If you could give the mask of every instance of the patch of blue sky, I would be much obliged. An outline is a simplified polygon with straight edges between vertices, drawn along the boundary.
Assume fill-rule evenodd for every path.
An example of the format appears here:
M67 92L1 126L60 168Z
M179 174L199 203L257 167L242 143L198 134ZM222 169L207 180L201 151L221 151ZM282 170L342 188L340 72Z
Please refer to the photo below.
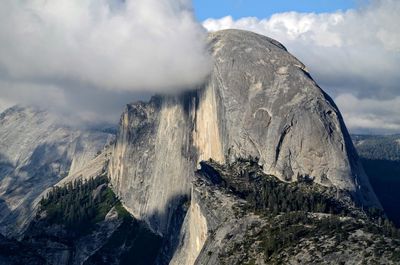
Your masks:
M198 20L202 21L208 18L219 18L230 15L235 19L243 17L256 17L261 19L270 17L272 14L293 11L304 13L318 13L333 12L339 10L345 10L353 8L361 1L359 0L194 0L193 3Z

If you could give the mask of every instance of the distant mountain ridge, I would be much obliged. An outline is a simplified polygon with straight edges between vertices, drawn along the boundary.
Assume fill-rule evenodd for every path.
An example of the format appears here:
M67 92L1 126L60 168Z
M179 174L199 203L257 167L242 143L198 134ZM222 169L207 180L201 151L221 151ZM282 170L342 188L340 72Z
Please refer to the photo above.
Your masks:
M209 34L210 51L214 58L214 67L208 80L197 90L179 95L161 95L153 97L149 102L139 102L128 104L120 119L120 126L109 167L109 175L113 188L129 212L138 219L146 221L153 230L165 237L170 247L176 247L178 252L188 256L179 259L194 261L202 248L202 244L212 235L206 231L210 224L205 219L206 213L201 212L201 205L191 204L187 212L186 226L182 227L182 209L191 195L194 170L201 161L213 160L222 163L229 163L241 158L257 158L265 173L275 176L284 182L296 182L299 178L306 177L321 185L338 189L364 207L381 207L369 183L340 113L333 101L314 81L303 64L288 52L282 44L265 36L238 30L225 30ZM188 241L176 243L176 235L182 229L191 236ZM176 253L173 248L166 255L166 261Z
M91 160L95 157L98 152L103 150L106 144L112 140L114 136L103 132L79 130L61 124L57 117L46 111L33 107L16 106L6 110L0 114L0 213L0 232L4 235L15 235L22 231L32 217L41 194L48 188L54 185L64 178L80 170Z
M395 264L400 261L400 233L385 217L339 111L332 99L314 81L303 64L288 52L282 44L270 38L242 30L226 30L210 34L208 41L215 62L208 80L195 90L176 95L156 95L148 102L129 103L121 116L117 136L113 136L113 130L77 130L60 124L50 113L36 109L15 107L0 115L0 217L0 234L23 239L20 243L0 237L0 243L10 249L32 250L34 258L58 265L83 264L134 264L140 260L157 265L232 264L326 264L337 262ZM27 260L27 255L10 255L0 249L0 260ZM141 248L147 244L155 247L149 257ZM46 199L41 200L51 187L55 187ZM124 216L130 220L124 225Z
M400 134L396 134L392 135L352 135L353 142L360 156L367 159L382 160L400 161Z
M399 212L400 198L399 194L400 186L400 135L351 135L355 146L362 160L363 165L369 177L370 181L386 212L390 219L400 228L400 210Z

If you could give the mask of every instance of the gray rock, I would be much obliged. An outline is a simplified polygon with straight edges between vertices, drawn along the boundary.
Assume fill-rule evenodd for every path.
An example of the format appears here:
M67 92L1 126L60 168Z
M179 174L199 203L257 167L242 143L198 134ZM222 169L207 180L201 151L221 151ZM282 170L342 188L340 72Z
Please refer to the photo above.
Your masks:
M37 255L46 261L40 264L75 265L81 265L106 244L108 243L113 234L122 227L123 219L119 216L114 207L107 214L104 220L99 221L96 225L93 230L86 234L81 236L76 236L61 225L48 223L45 219L40 218L36 218L25 232L24 239L20 241L22 245L30 249Z
M197 177L193 184L191 195L191 205L183 223L180 235L178 247L169 265L190 264L219 264L218 256L226 245L228 234L236 235L242 238L246 233L246 226L251 226L253 222L260 219L253 215L244 216L238 213L239 209L245 205L245 201L235 196L227 195L224 191ZM230 237L231 241L239 243L239 239Z
M320 213L306 213L313 225L297 222L291 226L284 222L290 218L282 218L286 213L280 213L275 216L261 211L254 212L250 202L239 198L237 193L228 188L211 182L210 174L202 167L201 173L197 175L193 184L191 205L181 231L179 246L170 264L174 265L183 264L187 265L192 264L205 265L230 264L234 265L245 264L363 264L398 264L398 260L394 255L400 248L400 241L396 238L368 229L368 226L374 226L364 213L343 201L343 206L348 206L354 216L336 217L341 227L354 227L348 230L348 237L339 236L340 240L336 238L340 233L332 227L326 230L318 221L325 220L334 220L335 215ZM275 249L273 255L268 256L266 249L267 242L272 242L268 238L279 237L285 234L295 236L293 226L299 227L304 226L302 235L291 243ZM226 173L215 167L219 174L235 178L232 174L238 165L233 165ZM280 234L271 234L271 228L281 230ZM313 184L316 193L318 184Z
M61 125L56 117L47 112L33 108L26 108L17 106L7 110L0 115L0 233L9 236L15 236L23 230L35 214L35 208L43 193L49 188L64 178L79 172L89 161L93 159L98 151L102 150L107 143L112 140L113 136L107 133L79 130Z
M331 98L321 90L311 77L304 65L293 56L277 41L254 33L236 30L226 30L209 34L210 50L214 58L214 68L204 86L188 94L176 96L159 96L146 103L141 102L128 105L121 118L119 133L110 163L109 174L114 188L126 207L136 218L147 221L154 230L162 234L168 231L172 215L182 198L189 195L192 173L200 161L211 158L220 162L229 162L237 157L258 156L266 173L274 175L284 181L296 181L299 176L309 176L322 185L336 187L353 195L354 200L367 206L380 206L361 165L340 113Z
M252 155L260 158L266 172L286 181L296 181L298 176L308 176L314 178L316 182L328 186L335 186L341 189L350 191L361 202L370 206L378 203L360 163L339 111L331 99L318 86L309 75L304 65L286 51L284 47L275 41L263 36L242 31L228 30L210 35L216 64L208 86L215 88L218 99L217 109L222 153L228 161L236 157Z
M153 230L164 235L168 229L168 225L177 206L181 199L189 195L191 177L194 171L194 160L191 155L191 119L180 100L172 97L161 100L154 98L149 104L139 103L129 105L122 116L120 131L117 137L116 144L110 162L109 173L114 189L124 203L125 207L137 218L148 222Z

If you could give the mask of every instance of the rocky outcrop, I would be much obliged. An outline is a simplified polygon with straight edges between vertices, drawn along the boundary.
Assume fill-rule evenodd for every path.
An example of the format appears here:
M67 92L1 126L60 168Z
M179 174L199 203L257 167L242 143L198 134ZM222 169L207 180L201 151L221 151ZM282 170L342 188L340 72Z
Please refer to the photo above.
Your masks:
M275 41L262 36L246 32L229 30L215 33L210 36L216 63L208 86L215 87L219 97L218 107L220 134L223 152L228 161L238 157L254 156L259 157L266 173L274 175L285 181L295 181L298 176L310 176L318 183L328 186L333 186L352 192L360 202L371 205L376 204L376 199L360 164L339 111L331 99L318 86L310 76L304 65L286 51L282 45Z
M23 264L40 265L46 263L45 259L39 256L35 251L30 248L25 246L16 240L14 239L9 239L1 235L0 236L0 264L8 265L9 264Z
M85 165L96 156L97 152L102 150L107 143L112 140L113 136L107 133L86 130L79 130L61 125L57 118L49 113L35 108L26 108L17 106L7 110L0 115L0 219L0 233L9 236L17 235L28 223L35 213L35 208L43 191L70 175L78 174Z
M364 226L369 220L361 211L354 208L352 200L364 206L380 207L361 165L339 111L331 99L316 84L303 65L278 42L257 34L236 30L229 30L209 34L210 51L214 58L214 66L209 77L201 87L180 95L161 95L153 97L148 103L140 102L128 104L121 118L119 131L114 145L110 150L105 146L113 136L104 132L80 131L62 125L49 113L30 108L13 107L0 115L0 234L15 235L21 231L33 216L39 199L46 189L56 184L60 186L78 179L87 179L108 172L112 187L132 215L139 220L140 226L124 223L111 211L106 219L101 221L93 233L66 245L64 241L69 236L62 227L37 226L36 234L30 231L35 248L43 251L38 258L60 264L77 263L98 264L99 260L113 260L113 263L130 262L132 257L145 257L160 264L262 264L268 262L289 263L349 260L356 262L373 251L379 251L370 261L388 263L398 256L388 254L399 252L398 241L385 236L377 243L376 231L382 231L374 223ZM304 223L290 223L294 217L285 210L296 212L302 203L290 210L286 199L283 209L265 208L269 201L258 182L248 182L254 177L258 180L276 175L275 185L289 185L278 191L280 197L294 195L289 191L296 191L300 199L312 208L309 213L296 216ZM349 230L338 230L339 238L324 226L334 217L329 211L319 212L321 205L315 205L315 198L307 200L297 189L305 183L292 184L299 180L310 181L329 195L329 199L337 200L350 207L344 213L350 215L343 219L336 216L335 225ZM210 160L230 166L242 158L251 158L252 166L261 167L257 174L236 170L235 177L222 176L218 169L201 161ZM286 237L275 227L287 227L289 235L297 235L293 231L307 233L301 242ZM148 235L154 237L157 247L147 255L145 243ZM12 240L4 239L0 236L7 248L27 248ZM368 241L373 241L372 247L352 256L350 251L355 251ZM30 257L16 255L11 258L0 254L0 261L25 260ZM283 252L271 251L268 239L286 248ZM270 238L271 233L277 233L277 238L294 241L294 246ZM265 207L258 209L250 203L251 198ZM323 237L326 242L322 251L318 240ZM93 195L100 194L104 187L100 187ZM56 240L41 238L42 233ZM327 259L322 259L327 252L333 254ZM150 234L142 220L152 228ZM354 249L351 245L352 240L359 243ZM194 171L201 166L201 176ZM53 236L64 230L62 237ZM348 236L351 240L341 238L342 234ZM311 250L318 254L316 260ZM382 246L387 249L379 253Z
M177 248L177 250L174 254L173 258L169 264L173 265L174 264L178 265L181 264L194 264L198 256L204 245L209 233L207 221L205 216L204 216L199 204L200 202L195 195L198 194L192 191L192 195L191 204L188 212L183 223L182 228L180 232L180 242Z
M110 238L121 226L123 222L122 218L118 216L117 211L113 208L108 213L105 219L99 222L94 230L82 237L74 237L70 231L66 231L61 225L53 225L39 220L35 220L28 229L25 234L25 238L21 243L33 250L49 264L67 265L72 264L76 265L83 264L87 259L93 255L102 247L107 243Z
M145 220L149 223L153 230L164 235L168 229L168 225L179 202L185 197L189 195L191 177L193 173L194 164L191 152L191 139L188 133L192 130L188 111L178 98L171 97L162 100L155 98L149 103L136 103L128 106L121 118L120 127L112 157L110 161L109 174L114 189L120 197L126 207L136 218Z
M24 233L19 243L19 248L29 249L33 257L38 256L43 260L42 264L66 265L95 264L139 264L153 264L160 249L161 238L149 230L145 223L134 220L123 207L112 191L108 186L108 179L103 175L88 181L76 181L61 187L57 187L50 192L46 198L42 200L36 216ZM14 257L5 251L0 251L0 258L12 259L23 258L18 255ZM6 262L3 264L17 264L10 262Z
M108 144L107 144L101 153L97 153L94 158L89 160L85 160L85 163L79 168L70 172L67 177L63 178L63 179L55 185L59 186L63 186L69 183L73 182L77 180L89 180L90 178L94 178L106 172L108 168L109 159L111 155L110 148Z
M355 208L345 197L336 198L335 193L330 193L330 189L311 182L292 185L278 181L272 176L267 176L259 169L248 161L222 166L215 163L203 163L193 183L191 206L183 226L178 250L170 264L196 264L200 265L233 264L352 264L362 263L397 264L400 260L400 234L396 236L387 235L387 230L382 230L382 226L375 223L359 209ZM288 192L292 188L307 198L318 193L330 203L344 210L340 215L335 214L335 210L324 213L317 208L300 211L283 212L281 207L275 215L271 209L258 205L257 195L265 194L264 185L270 181L277 183L272 192L279 193L278 186L283 185ZM289 200L293 205L296 201Z
M182 227L180 237L178 249L170 263L175 265L182 264L217 264L218 249L225 245L223 243L226 234L232 231L239 226L238 221L238 216L235 210L242 206L245 202L239 198L225 195L223 191L217 189L205 181L201 178L196 178L193 184L191 196L191 205ZM196 262L198 260L200 253L204 253L208 261ZM246 217L241 222L242 225L248 221ZM217 255L212 256L209 251Z
M301 176L306 176L323 185L336 187L349 192L357 202L370 206L380 207L357 156L340 113L330 97L323 92L309 75L305 66L294 57L277 41L253 33L236 30L228 30L209 34L210 51L214 58L214 67L208 79L203 86L193 92L178 96L161 96L153 98L149 103L140 102L128 105L121 118L120 129L110 163L109 174L115 190L131 213L137 218L147 221L154 230L160 233L168 231L171 218L181 199L190 194L190 181L199 162L211 158L220 162L228 162L240 157L258 157L266 173L275 175L284 181L293 182Z

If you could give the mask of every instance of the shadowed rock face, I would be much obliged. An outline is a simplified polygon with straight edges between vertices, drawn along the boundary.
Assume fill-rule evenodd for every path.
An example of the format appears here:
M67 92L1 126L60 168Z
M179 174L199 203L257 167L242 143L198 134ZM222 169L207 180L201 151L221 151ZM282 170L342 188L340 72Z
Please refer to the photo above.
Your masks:
M189 195L192 173L200 161L211 158L220 162L229 162L238 157L258 157L266 173L274 175L285 181L296 181L299 176L309 176L322 185L336 187L352 194L355 200L366 205L380 206L372 190L352 144L342 118L335 104L318 86L309 75L304 65L294 57L279 43L266 37L248 32L236 30L228 30L209 34L210 50L214 58L214 67L205 85L192 93L175 97L169 96L153 98L149 103L135 103L128 106L122 116L119 133L110 164L109 172L114 188L122 199L125 205L137 218L146 220L153 229L161 233L167 233L171 215L178 205L170 199Z
M23 230L35 214L35 208L43 192L67 176L75 174L89 161L93 159L97 152L103 149L106 144L111 141L113 136L104 132L82 131L77 130L59 124L57 119L49 113L33 108L26 108L16 106L0 114L0 233L9 236L14 236Z
M148 103L139 103L128 105L121 118L120 129L114 151L110 163L109 173L113 186L129 211L136 217L147 220L152 228L159 233L165 233L174 211L179 201L189 194L191 177L194 173L194 161L191 157L191 119L180 98L154 98Z

